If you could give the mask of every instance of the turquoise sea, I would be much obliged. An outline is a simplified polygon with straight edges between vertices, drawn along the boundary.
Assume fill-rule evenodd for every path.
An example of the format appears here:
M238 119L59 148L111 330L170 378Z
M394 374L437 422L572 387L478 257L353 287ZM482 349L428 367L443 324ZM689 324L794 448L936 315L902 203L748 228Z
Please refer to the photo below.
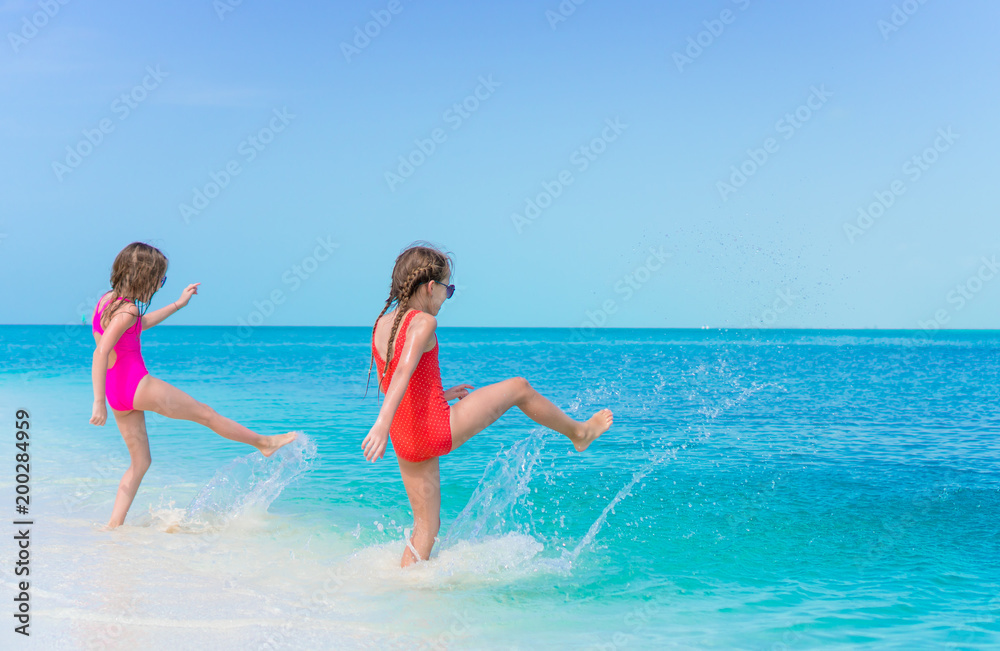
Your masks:
M604 406L615 411L615 426L582 455L558 434L542 430L516 410L443 459L442 538L431 561L404 571L397 567L411 515L392 451L376 464L365 463L359 447L378 409L373 382L365 398L370 328L244 328L160 326L142 334L149 371L263 434L302 430L302 440L269 460L194 424L147 415L153 462L123 528L103 532L128 454L112 420L103 428L89 425L91 334L85 326L1 326L0 449L7 450L0 490L13 516L15 410L31 413L32 636L16 648L105 649L512 648L630 649L999 648L1000 636L1000 332L687 330L439 328L444 387L464 382L480 386L519 375L579 419ZM8 608L14 591L11 518L0 537L0 580ZM5 614L4 649L12 638L13 620Z

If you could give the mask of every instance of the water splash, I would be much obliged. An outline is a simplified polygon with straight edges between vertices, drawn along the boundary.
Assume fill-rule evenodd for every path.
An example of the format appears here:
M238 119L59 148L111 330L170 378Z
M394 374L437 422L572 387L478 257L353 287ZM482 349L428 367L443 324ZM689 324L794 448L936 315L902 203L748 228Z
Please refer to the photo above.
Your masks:
M531 506L526 500L535 469L540 457L546 430L540 428L533 431L529 437L516 443L508 450L499 452L487 467L474 493L443 539L442 549L466 541L474 541L516 533L532 535L531 526ZM584 535L572 549L564 549L559 558L540 559L541 565L560 572L569 572L581 553L590 547L616 507L633 494L636 484L663 467L668 460L675 460L679 451L692 449L706 443L711 436L710 424L725 413L737 408L757 393L768 388L782 388L774 382L752 383L748 386L741 385L742 375L736 375L723 363L716 371L729 386L728 395L702 395L700 413L706 420L687 429L693 436L679 444L658 449L650 454L643 465L606 505Z
M648 462L639 470L634 473L632 477L609 502L581 540L573 550L564 550L560 563L568 571L583 550L591 544L605 523L608 516L621 501L631 496L633 487L651 473L659 469L667 459L676 459L678 450L689 450L702 444L712 436L708 425L725 412L738 406L763 389L780 385L769 382L759 384L755 382L747 387L741 387L738 379L731 384L737 391L735 397L724 397L714 405L703 402L700 412L707 420L695 427L695 437L676 446L663 449L653 453Z
M220 526L228 523L249 511L265 511L287 485L310 468L317 455L316 442L300 431L295 441L284 446L268 458L257 452L236 459L218 471L188 506L183 519L187 522L199 522Z
M524 505L524 498L529 492L529 484L545 441L545 429L537 428L526 438L513 444L508 450L501 450L487 466L480 482L469 501L449 529L442 546L448 546L459 541L477 541L489 536L495 536L510 533L507 525L512 523L516 532L523 527L520 523L524 520L518 512Z
M396 541L363 547L336 565L336 572L344 582L354 586L371 586L371 590L384 590L386 585L427 588L439 589L443 586L460 586L467 589L480 585L495 585L515 582L527 576L536 576L539 569L537 558L545 547L532 536L518 533L508 533L500 536L488 536L476 541L457 541L454 545L441 547L432 553L431 562L416 563L400 573L400 544Z
M606 521L608 516L621 501L632 495L632 488L649 474L660 467L668 457L676 458L677 448L669 448L656 453L653 457L643 468L633 474L631 479L606 506L573 550L564 550L557 565L566 571L570 569L582 551L590 545L596 537Z

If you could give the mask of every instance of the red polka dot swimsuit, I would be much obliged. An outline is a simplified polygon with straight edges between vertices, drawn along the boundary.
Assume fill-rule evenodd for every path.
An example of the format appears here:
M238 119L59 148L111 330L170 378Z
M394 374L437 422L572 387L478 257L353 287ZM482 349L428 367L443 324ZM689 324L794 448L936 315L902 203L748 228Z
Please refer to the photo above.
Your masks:
M450 407L444 396L438 361L438 343L434 348L422 354L416 366L390 426L390 435L395 453L398 457L411 462L418 462L446 454L451 451L452 444L450 418ZM394 372L400 360L409 323L420 310L412 310L404 319L397 335L387 377L380 384L380 388L388 389ZM379 378L385 373L384 364L375 346L374 339L375 328L373 326L372 347Z

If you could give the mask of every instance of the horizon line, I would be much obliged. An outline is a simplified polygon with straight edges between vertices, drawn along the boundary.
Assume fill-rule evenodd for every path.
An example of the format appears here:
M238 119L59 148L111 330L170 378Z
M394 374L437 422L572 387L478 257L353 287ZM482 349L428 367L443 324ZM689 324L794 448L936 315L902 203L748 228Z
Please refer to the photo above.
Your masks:
M438 328L495 329L598 330L664 330L687 331L721 331L725 330L756 331L787 331L810 330L845 331L888 331L933 333L938 332L999 332L1000 328L942 328L930 331L920 328L884 327L782 327L724 326L676 326L670 327L648 326L469 326L459 326L439 325ZM369 325L257 325L189 324L185 325L175 324L159 324L155 327L168 328L354 328L369 328ZM91 327L90 323L1 323L0 327Z

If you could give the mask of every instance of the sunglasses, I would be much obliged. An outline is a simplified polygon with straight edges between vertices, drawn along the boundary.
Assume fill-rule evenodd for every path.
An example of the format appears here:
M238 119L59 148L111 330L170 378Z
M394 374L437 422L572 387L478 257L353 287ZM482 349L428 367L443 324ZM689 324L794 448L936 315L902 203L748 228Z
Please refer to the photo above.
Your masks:
M455 291L456 287L452 284L448 285L444 285L443 283L437 283L437 281L433 281L440 285L446 289L446 299L450 299L453 295Z

